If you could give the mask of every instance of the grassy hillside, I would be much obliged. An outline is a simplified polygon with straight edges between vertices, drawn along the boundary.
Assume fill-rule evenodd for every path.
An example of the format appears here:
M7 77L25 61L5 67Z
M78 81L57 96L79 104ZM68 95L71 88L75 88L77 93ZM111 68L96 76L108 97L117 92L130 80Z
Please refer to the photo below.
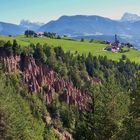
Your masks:
M43 44L46 43L52 46L52 47L55 46L55 47L60 46L66 51L76 52L76 51L81 54L88 54L90 52L94 55L101 55L106 56L110 59L114 60L118 60L123 56L121 55L126 55L131 61L135 61L136 63L140 63L140 52L136 50L132 49L128 49L130 50L123 53L116 53L104 51L103 50L106 46L105 44L101 44L96 41L94 41L91 43L88 42L90 41L79 42L81 41L75 41L63 39L58 39L40 38L27 38L23 36L12 37L8 37L2 36L1 35L0 40L11 40L16 39L19 44L21 44L21 46L26 46L30 44L31 43L39 43ZM125 50L128 48L124 48Z

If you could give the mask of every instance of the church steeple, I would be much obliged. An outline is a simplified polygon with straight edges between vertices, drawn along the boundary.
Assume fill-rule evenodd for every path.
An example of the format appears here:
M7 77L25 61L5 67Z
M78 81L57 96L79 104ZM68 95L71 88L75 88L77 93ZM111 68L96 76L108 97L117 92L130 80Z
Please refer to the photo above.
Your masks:
M115 33L115 45L118 46L119 44L119 40L117 39L117 35Z
M119 42L118 41L116 33L115 36L115 43Z

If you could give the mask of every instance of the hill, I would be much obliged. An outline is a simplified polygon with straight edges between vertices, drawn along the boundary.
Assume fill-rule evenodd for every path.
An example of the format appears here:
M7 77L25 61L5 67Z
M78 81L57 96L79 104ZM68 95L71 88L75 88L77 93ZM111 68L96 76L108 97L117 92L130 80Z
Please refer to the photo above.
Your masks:
M110 59L119 61L118 60L123 56L121 55L126 55L126 57L130 59L132 61L137 62L135 63L140 63L140 52L138 50L132 49L124 48L124 50L128 50L130 51L125 51L122 53L115 53L102 50L108 45L106 44L102 44L100 41L96 40L95 40L91 43L90 44L89 40L84 40L86 41L82 42L79 40L70 40L65 38L61 39L57 39L41 38L27 38L23 36L10 37L0 36L0 40L12 40L16 39L19 44L23 46L27 46L32 43L36 43L35 44L39 43L43 45L45 43L46 43L52 46L52 47L56 47L60 46L65 50L63 51L67 52L69 51L73 53L77 52L81 54L86 54L87 56L89 52L94 55L96 56L103 55L101 56L106 56Z
M84 140L102 139L106 140L114 138L115 140L120 139L124 140L137 139L139 136L139 110L140 72L139 74L140 65L133 63L129 60L125 61L122 58L119 62L110 60L102 56L97 57L92 55L91 53L86 56L67 52L66 54L61 47L56 47L54 48L47 44L41 45L37 43L30 45L22 47L14 40L13 43L0 41L0 140L17 140L21 139L32 140ZM103 43L103 41L96 40L93 44ZM83 42L84 46L87 42L87 41ZM103 47L101 44L97 47ZM31 38L27 38L32 42Z

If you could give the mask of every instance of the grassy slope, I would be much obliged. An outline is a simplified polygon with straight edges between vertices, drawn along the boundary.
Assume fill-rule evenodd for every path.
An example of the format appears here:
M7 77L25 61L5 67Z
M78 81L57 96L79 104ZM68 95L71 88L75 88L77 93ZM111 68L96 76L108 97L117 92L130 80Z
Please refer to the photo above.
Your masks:
M69 51L74 52L76 51L80 53L80 54L85 53L83 54L88 54L90 52L94 55L101 55L106 56L110 59L115 60L119 60L123 54L127 56L130 60L137 62L135 63L140 63L140 52L136 50L132 49L131 48L129 52L121 53L115 53L111 52L103 51L103 48L107 45L102 44L98 44L97 42L90 43L87 41L83 42L77 41L73 41L61 39L57 39L41 38L25 38L24 36L10 37L6 37L0 36L0 40L11 40L16 39L21 46L26 46L30 44L31 43L39 43L43 44L46 43L53 46L61 46L64 50L65 51Z

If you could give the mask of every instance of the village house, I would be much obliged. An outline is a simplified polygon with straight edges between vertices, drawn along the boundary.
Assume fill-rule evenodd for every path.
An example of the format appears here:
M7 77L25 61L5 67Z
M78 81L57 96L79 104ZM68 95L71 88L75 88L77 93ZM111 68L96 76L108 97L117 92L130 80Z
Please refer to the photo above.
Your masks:
M116 52L120 51L121 47L121 45L118 39L117 40L117 35L115 35L115 42L111 43L109 47L108 45L104 50L115 52Z
M35 35L35 37L44 37L44 32L37 32Z

